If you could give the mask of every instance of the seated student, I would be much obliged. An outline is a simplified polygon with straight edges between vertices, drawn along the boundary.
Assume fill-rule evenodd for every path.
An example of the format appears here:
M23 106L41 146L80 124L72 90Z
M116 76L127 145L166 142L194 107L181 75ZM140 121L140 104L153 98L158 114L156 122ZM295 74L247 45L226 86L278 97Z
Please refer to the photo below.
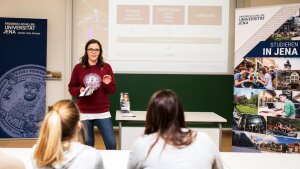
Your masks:
M263 85L263 87L257 87L263 89L271 90L273 89L272 78L269 73L268 73L264 67L261 67L259 70L259 77L261 77L257 80L255 81Z
M148 105L144 135L138 138L135 142L129 157L128 168L131 169L152 168L179 169L185 168L190 169L221 169L223 168L218 149L215 145L213 140L205 133L193 131L186 127L183 108L180 100L174 92L170 90L162 90L153 94Z
M80 116L79 111L75 104L70 100L62 100L57 102L51 107L44 120L41 127L37 143L34 147L34 151L32 159L26 166L28 168L64 168L73 169L77 168L84 169L100 169L104 168L102 159L100 153L95 149L89 146L81 144L78 140L78 136L81 130L82 125L80 121Z
M10 156L5 153L0 149L0 169L25 169L25 165L24 164L20 159Z
M239 67L239 72L235 73L234 76L234 87L239 87L237 88L246 87L242 85L245 83L246 82L251 82L251 80L249 79L244 79L243 75L244 76L246 75L248 71L247 68L243 67L241 67L240 69Z
M255 68L251 66L251 67L248 68L248 71L245 76L249 81L243 83L243 86L247 88L257 88L259 84L256 83L256 80L259 79L259 73L254 69Z
M278 111L276 113L277 116L282 117L290 118L295 119L296 113L296 109L294 103L290 100L288 98L287 94L283 93L279 95L280 101L284 103L284 110Z

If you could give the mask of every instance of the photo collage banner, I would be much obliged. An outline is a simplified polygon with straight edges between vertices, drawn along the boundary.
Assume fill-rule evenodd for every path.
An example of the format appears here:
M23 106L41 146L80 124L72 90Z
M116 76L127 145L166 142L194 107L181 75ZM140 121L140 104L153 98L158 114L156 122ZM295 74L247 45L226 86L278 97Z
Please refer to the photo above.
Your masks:
M0 78L0 139L15 138L37 138L38 134L38 128L45 115L46 99L46 58L47 36L47 19L8 18L0 18L0 55L1 59Z
M234 83L234 98L232 142L232 152L260 152L295 153L300 154L300 4L291 4L293 5L270 6L254 8L245 8L236 10L235 26L236 31L235 36Z

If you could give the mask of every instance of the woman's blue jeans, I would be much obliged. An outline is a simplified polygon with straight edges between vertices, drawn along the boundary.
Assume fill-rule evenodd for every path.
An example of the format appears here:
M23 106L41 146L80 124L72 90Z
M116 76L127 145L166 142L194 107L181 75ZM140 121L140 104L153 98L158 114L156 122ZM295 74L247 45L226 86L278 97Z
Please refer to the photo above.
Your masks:
M116 148L116 142L115 138L114 131L112 124L111 118L104 118L106 119L102 119L84 120L82 121L85 126L85 132L83 132L83 139L85 144L90 146L94 147L95 142L94 133L94 123L95 123L103 139L105 146L107 150L115 150Z

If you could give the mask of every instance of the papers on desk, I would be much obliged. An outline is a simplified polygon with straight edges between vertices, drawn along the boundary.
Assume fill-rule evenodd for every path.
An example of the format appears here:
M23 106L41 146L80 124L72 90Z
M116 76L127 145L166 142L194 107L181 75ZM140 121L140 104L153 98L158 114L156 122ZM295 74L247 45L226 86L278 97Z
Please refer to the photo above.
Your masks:
M121 116L124 117L136 117L133 113L129 111L125 111L121 110L120 113L121 111Z

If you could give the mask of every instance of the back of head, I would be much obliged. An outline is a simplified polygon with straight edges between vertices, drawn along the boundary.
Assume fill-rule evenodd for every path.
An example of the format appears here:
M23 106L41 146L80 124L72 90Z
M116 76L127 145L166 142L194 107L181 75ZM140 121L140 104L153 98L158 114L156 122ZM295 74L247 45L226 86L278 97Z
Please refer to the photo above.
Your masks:
M187 128L185 123L183 107L181 102L178 96L171 90L161 90L153 94L149 102L147 110L146 123L145 134L157 133L159 137L163 138L167 144L170 144L179 147L189 145L193 139L191 130L183 131L182 128Z
M70 100L60 100L53 105L49 110L44 119L40 131L39 136L34 154L34 158L36 159L37 166L41 167L42 166L48 166L55 162L59 162L63 160L63 149L62 142L67 141L73 138L77 128L76 127L80 119L79 111L75 103Z
M145 134L151 134L157 132L161 132L159 133L163 135L168 133L167 132L171 129L169 128L179 129L185 127L186 127L184 119L184 115L183 108L181 102L178 97L173 91L169 90L161 90L153 94L149 102L147 110L146 125Z

